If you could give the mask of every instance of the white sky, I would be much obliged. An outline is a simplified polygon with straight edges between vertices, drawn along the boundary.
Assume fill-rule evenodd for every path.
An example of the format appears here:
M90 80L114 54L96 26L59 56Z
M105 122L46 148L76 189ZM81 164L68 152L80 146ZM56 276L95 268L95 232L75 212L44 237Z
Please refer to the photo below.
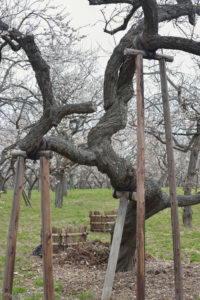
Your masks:
M95 44L96 43L101 44L102 39L104 43L108 42L108 43L107 47L111 42L113 48L113 42L112 44L113 39L111 36L103 32L104 24L102 15L100 11L103 7L104 6L95 6L89 5L89 1L87 0L59 0L64 6L69 13L71 14L72 20L72 24L76 27L84 26L89 25L89 27L84 29L87 31L89 35L89 39L93 40Z
M99 46L103 48L106 51L101 51L101 63L102 73L105 68L107 61L115 46L114 40L112 36L103 32L104 26L103 16L100 11L104 6L95 6L89 5L89 0L57 0L54 2L62 4L65 7L66 11L70 13L73 27L75 28L84 27L81 31L81 33L87 33L87 38L85 42L86 47L95 49ZM181 65L182 61L186 62L187 59L189 66L187 70L186 65L184 62L184 72L191 72L191 61L189 55L180 51L176 54L174 63ZM166 35L175 35L173 26L168 23L166 27ZM116 34L115 37L117 43L121 37L122 37L124 33L123 31ZM112 5L109 5L108 8L112 9Z
M102 48L101 55L101 60L102 68L104 71L107 61L115 46L114 40L112 36L104 32L104 24L103 17L100 11L104 6L95 6L89 5L89 0L57 0L56 2L61 4L65 7L66 11L70 13L72 24L74 28L84 27L81 29L81 33L87 34L87 40L85 40L86 46L87 47L95 49L98 47ZM115 39L119 40L124 33L122 33L115 35Z

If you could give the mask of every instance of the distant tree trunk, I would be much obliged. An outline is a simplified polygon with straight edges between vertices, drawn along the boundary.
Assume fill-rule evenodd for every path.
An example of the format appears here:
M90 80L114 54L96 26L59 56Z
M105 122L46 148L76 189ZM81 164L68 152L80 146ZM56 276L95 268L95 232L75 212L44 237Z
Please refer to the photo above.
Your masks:
M197 165L199 152L200 146L200 135L196 135L194 139L193 146L190 154L190 158L186 180L184 188L184 195L191 195L192 191L192 188L194 185L195 178L197 170ZM191 206L186 206L188 207L184 207L183 212L183 224L184 226L189 228L192 227L192 219L193 211Z
M28 199L30 202L32 191L35 185L39 178L37 177L35 177L34 181L31 182L33 183L29 183L28 194Z
M0 173L0 191L4 191L3 190L4 179L2 175ZM0 192L0 196L1 198L1 194Z
M55 207L62 208L63 204L63 198L65 194L66 196L66 179L64 175L64 172L63 171L59 171L59 172L56 177L57 177L58 183L56 184L55 193Z
M199 182L199 178L200 164L200 160L198 157L198 161L196 171L196 179L195 192L197 193L198 192Z
M123 233L117 265L117 272L123 272L128 271L133 269L134 263L134 256L136 248L136 230L137 202L131 200L128 205ZM146 190L145 195L146 211L145 218L147 219L167 207L170 207L170 201L168 198L167 194L163 193L160 188L154 181L148 180L145 184L145 188Z
M67 180L66 176L64 176L63 181L63 196L67 196Z
M5 180L6 181L4 177L0 174L0 192L2 191L5 193L7 192L5 184ZM1 197L1 193L0 193L0 197Z
M123 233L117 265L116 272L124 272L132 269L134 265L134 256L136 248L136 222L137 212L136 208L137 202L131 200L128 205ZM149 180L145 182L145 207L146 211L145 215L145 219L147 219L161 211L167 208L171 207L171 203L170 198L167 194L163 192L155 182ZM194 198L199 199L199 194L192 196L186 200L184 195L177 195L179 207L186 206L190 203L190 199ZM193 205L198 204L198 200L196 202L192 202Z
M164 174L163 172L158 182L159 186L161 187L165 187L166 185L166 183L168 179L168 172L167 170Z

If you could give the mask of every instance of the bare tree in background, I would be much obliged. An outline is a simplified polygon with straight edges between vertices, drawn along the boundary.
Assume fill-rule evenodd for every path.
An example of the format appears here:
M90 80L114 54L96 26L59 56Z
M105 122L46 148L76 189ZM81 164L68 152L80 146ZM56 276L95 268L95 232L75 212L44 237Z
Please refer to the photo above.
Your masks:
M15 27L25 32L31 31L40 47L43 52L45 60L51 65L51 78L53 94L55 95L57 103L59 106L76 102L87 102L90 98L96 103L102 102L102 79L97 73L98 69L96 64L97 58L95 51L85 50L80 49L79 43L84 37L79 34L72 28L62 9L56 8L47 1L43 1L42 6L40 1L11 1L10 3L2 2L2 20L6 19L10 27ZM0 173L3 179L1 180L2 190L4 185L13 175L12 169L10 165L11 158L9 154L11 149L15 148L19 140L26 135L32 126L43 115L42 99L42 95L31 68L24 51L17 51L16 44L13 40L7 41L7 37L3 34L6 32L2 30L1 56L0 98L1 134L1 141L0 149L2 153L0 164ZM75 136L77 146L82 143L90 127L97 122L96 118L96 114L89 116L85 115L84 111L76 113L76 108L73 114L70 112L69 118L62 118L62 121L52 130L52 134L66 135ZM30 169L26 173L26 187L33 187L35 179L31 176ZM15 50L10 52L10 47ZM29 188L29 196L32 195ZM89 88L93 84L93 89ZM32 177L32 183L29 181ZM101 112L103 107L101 104Z
M191 195L192 191L192 188L195 188L198 169L198 159L200 148L200 137L199 132L200 128L199 126L200 108L199 101L200 95L198 85L199 87L199 80L195 73L191 76L186 75L178 72L172 76L173 80L168 77L168 80L171 87L169 93L169 97L172 104L171 116L172 120L173 135L175 154L175 159L177 167L177 176L178 178L177 183L184 188L184 195ZM155 110L155 114L150 110L151 119L147 117L147 132L158 140L162 144L166 144L163 124L163 117L162 113L156 114L162 104L160 100L159 92L155 101L150 100L152 104L151 107ZM185 227L192 227L192 208L188 206L184 208L183 217L183 223ZM183 164L183 161L179 159L177 151L182 152L184 157L186 153L190 153L186 162L188 164ZM186 173L181 172L180 164L181 162L183 171L187 169ZM156 74L152 72L152 76ZM176 162L178 157L178 163Z

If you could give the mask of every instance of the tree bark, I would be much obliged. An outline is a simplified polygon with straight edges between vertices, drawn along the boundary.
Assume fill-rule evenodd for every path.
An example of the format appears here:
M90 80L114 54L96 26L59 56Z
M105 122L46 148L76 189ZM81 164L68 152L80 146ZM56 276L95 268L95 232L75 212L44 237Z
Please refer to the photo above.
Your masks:
M192 149L190 155L190 159L187 173L186 180L184 188L184 195L191 195L192 191L192 189L195 185L195 179L197 168L198 159L200 147L200 140L199 129L200 125L197 124L197 134L194 138L194 143L193 141ZM192 219L193 211L191 206L186 206L188 207L184 207L183 212L183 224L184 226L189 228L192 227Z
M134 256L136 248L136 219L137 215L136 210L136 202L134 201L129 202L126 216L121 245L118 260L116 272L123 272L128 271L133 269L134 265ZM166 193L161 190L159 186L155 182L150 180L146 180L145 187L145 200L146 208L145 206L146 212L145 219L147 219L161 211L165 209L171 207L170 198ZM177 196L178 202L179 207L187 207L191 202L191 206L197 204L200 200L200 194L194 195L187 195L189 196L179 195Z
M112 147L112 136L116 133L125 128L127 124L128 102L133 96L133 85L132 83L135 72L135 61L133 57L124 57L124 49L138 46L136 42L138 35L144 39L148 49L155 52L158 48L179 50L195 54L200 56L200 42L189 39L169 36L165 37L158 35L158 22L170 21L180 17L189 15L191 7L195 9L196 14L200 14L200 5L191 5L188 1L177 5L157 5L155 0L143 1L121 1L89 0L90 4L96 5L112 3L125 3L141 5L144 12L144 19L138 21L138 25L133 25L124 36L114 50L108 62L105 73L104 82L104 103L105 113L96 125L90 131L88 135L88 149L84 150L78 147L69 139L56 135L48 137L48 149L56 152L79 164L97 167L99 171L107 174L111 181L112 186L119 191L136 191L137 187L137 181L135 168L130 162L117 154ZM2 37L14 52L21 49L25 52L35 74L38 86L41 92L43 103L43 115L30 129L27 135L19 142L19 146L22 150L30 152L34 150L35 146L48 131L53 127L58 125L64 117L73 114L91 113L95 111L94 105L90 102L79 104L67 104L63 106L59 106L55 98L52 85L49 67L43 58L35 42L33 35L24 34L15 29L9 29L9 26L0 20L0 30L7 28L8 34ZM125 225L118 262L118 270L125 270L132 265L133 255L135 251L135 236L136 204L132 201L128 207ZM152 180L146 178L145 189L146 211L146 219L163 209L170 206L169 197L161 191L158 185ZM192 204L200 203L200 195L190 196L186 195L179 197L180 205L186 206ZM58 189L61 193L62 188Z
M55 207L62 208L63 204L63 198L66 193L66 179L63 172L61 170L57 176L56 175L58 182L56 185L55 194Z
M131 201L128 206L123 233L121 245L119 254L117 266L117 271L127 271L132 269L134 265L134 256L136 248L136 227L137 209L135 201ZM146 180L145 185L145 211L146 209L145 219L147 219L165 208L170 206L170 200L166 193L162 192L158 184L157 184L152 180Z

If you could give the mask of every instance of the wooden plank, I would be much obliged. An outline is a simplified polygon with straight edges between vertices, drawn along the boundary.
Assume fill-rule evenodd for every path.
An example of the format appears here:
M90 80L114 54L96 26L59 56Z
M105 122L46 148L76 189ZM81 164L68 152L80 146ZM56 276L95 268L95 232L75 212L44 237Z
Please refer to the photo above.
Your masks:
M165 128L166 140L166 144L168 163L169 184L170 188L171 208L171 215L173 239L174 263L175 288L176 300L183 300L183 294L182 271L181 261L180 246L180 235L178 215L178 207L176 191L176 182L175 173L174 160L173 149L172 134L170 114L170 109L168 95L167 81L166 70L165 60L163 58L160 62L160 67L161 85L163 105L164 114Z
M124 51L124 55L133 55L137 56L139 54L143 55L143 58L149 59L146 54L143 50L139 50L131 48L126 48ZM163 59L168 62L173 62L174 58L171 56L169 56L161 54L155 54L154 58L152 59L157 60L159 60Z
M87 232L82 233L78 232L80 233L67 233L62 235L67 237L71 236L81 236L86 235L89 233Z
M63 246L67 247L75 245L83 245L87 243L87 241L82 242L76 241L78 242L75 242L71 243L73 242L67 243L63 243Z
M3 295L2 300L7 300L12 299L13 276L15 260L16 250L17 234L19 217L20 207L21 197L23 188L24 168L24 157L20 156L19 156L17 160L17 164L15 182L14 190L13 194L12 209L10 218L10 222L7 247L6 261L4 275Z
M40 168L41 190L41 198L42 220L42 240L43 262L44 285L44 299L47 300L54 300L54 289L53 274L52 251L52 235L51 228L50 205L50 195L49 172L49 165L48 160L45 156L41 156L43 157L40 157Z
M47 158L52 158L52 152L47 150L42 150L44 151L39 151L37 155L37 158L38 160L41 156L45 156ZM27 158L27 153L24 151L18 150L15 150L11 151L11 154L13 157L22 156L25 158Z
M143 54L138 54L136 58L136 78L137 100L137 223L136 228L137 232L136 247L136 264L137 268L136 273L136 299L141 300L145 299L145 189L144 185L145 181L145 146L144 113L144 106L143 71Z
M119 253L120 246L125 219L127 208L128 201L127 194L125 193L121 193L121 195L119 205L118 213L114 230L113 239L109 256L108 264L104 282L104 285L101 299L104 300L109 300L111 297L113 283L116 269L117 261Z
M116 218L117 217L117 213L116 215L110 215L106 214L108 215L102 215L105 217L111 218L110 217ZM90 215L90 217L97 217L97 215Z
M107 224L114 224L116 222L114 221L110 222L93 222L90 224L104 224L102 225Z

